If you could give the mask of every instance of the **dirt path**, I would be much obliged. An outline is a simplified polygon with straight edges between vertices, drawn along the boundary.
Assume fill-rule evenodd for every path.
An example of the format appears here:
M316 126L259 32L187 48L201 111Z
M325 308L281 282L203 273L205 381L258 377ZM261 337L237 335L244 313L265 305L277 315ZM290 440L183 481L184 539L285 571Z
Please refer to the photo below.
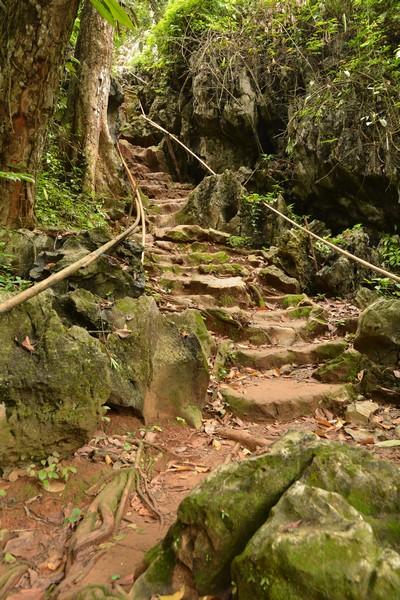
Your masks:
M226 234L193 226L175 226L176 215L186 202L191 186L173 182L167 174L153 170L154 158L147 149L131 147L127 157L134 173L141 178L142 189L150 196L149 218L152 223L146 255L149 293L154 294L163 311L172 315L188 308L199 308L213 337L216 355L212 362L213 373L202 428L194 431L180 421L167 426L147 427L129 411L114 411L94 438L72 458L59 464L77 471L64 483L47 492L37 477L29 476L26 470L11 469L0 482L1 529L0 542L4 557L0 567L0 588L9 590L0 598L39 600L45 598L71 598L86 584L110 584L128 590L140 569L144 554L160 540L173 522L180 502L211 470L227 461L240 460L255 452L261 452L289 429L311 430L323 438L362 444L393 460L400 459L400 450L375 448L377 439L399 437L400 410L382 405L368 424L345 423L344 408L349 399L348 388L333 377L321 380L317 368L350 347L358 313L357 308L346 302L322 299L317 301L296 293L294 283L264 270L268 263L263 252L230 247ZM63 582L66 570L69 540L92 500L116 473L132 466L139 467L142 480L142 495L130 494L120 526L113 536L88 550L81 562L78 575L66 586ZM3 579L17 564L23 567L6 585ZM144 449L138 464L138 449L142 445Z

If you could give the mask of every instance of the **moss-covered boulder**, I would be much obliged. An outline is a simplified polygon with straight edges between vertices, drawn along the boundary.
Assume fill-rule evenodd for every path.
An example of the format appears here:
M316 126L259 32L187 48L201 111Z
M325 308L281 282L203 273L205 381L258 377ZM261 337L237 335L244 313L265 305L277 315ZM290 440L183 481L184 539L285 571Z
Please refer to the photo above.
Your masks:
M244 190L238 178L233 172L226 170L221 174L204 178L197 188L190 195L186 207L178 214L177 219L179 223L187 223L198 224L203 227L225 230L229 227L229 223L237 214L239 210L242 196L244 195Z
M199 596L218 594L229 589L233 580L233 596L241 600L341 600L346 597L355 600L396 600L400 592L400 528L398 524L400 509L400 470L396 465L377 459L365 450L342 444L322 441L312 433L291 432L271 447L268 452L236 464L226 465L215 471L183 501L178 510L177 520L163 541L148 556L148 568L134 585L132 596L135 600L146 600L156 594L170 594L178 590L178 574L184 573Z
M105 312L105 317L113 332L109 334L107 341L107 350L112 359L112 385L111 402L118 405L132 407L142 413L147 422L153 422L177 416L185 419L189 424L197 426L201 425L201 410L205 403L209 378L209 373L207 360L211 350L211 342L200 313L189 311L169 319L161 314L153 298L144 296L138 299L128 298L119 299L112 309Z
M0 424L0 465L31 458L46 457L55 449L62 453L70 451L82 444L98 425L102 405L108 400L111 388L108 359L99 341L94 338L83 328L76 326L66 326L53 308L54 294L48 291L25 303L10 312L0 316L0 398L5 410L5 417Z
M165 578L162 590L172 580L173 568L176 563L182 563L193 575L196 588L201 595L215 593L229 586L230 580L230 566L233 558L241 552L250 538L265 521L270 511L284 492L295 480L299 478L311 460L316 439L314 435L306 436L291 434L281 443L276 444L270 453L236 464L224 466L215 471L181 503L178 512L177 521L163 543L162 550L163 554L173 551L174 560L170 561L169 576ZM154 568L142 577L146 580L154 572ZM161 593L157 588L152 593Z
M400 351L400 299L389 299L381 298L366 308L360 317L354 345L356 349L365 354L372 360L377 363L389 365L395 365L399 363Z
M367 357L354 350L349 350L334 358L318 368L313 374L315 378L325 383L343 383L347 382L352 383L357 381L358 374L364 369L369 368L370 362Z
M305 600L340 600L347 598L362 600L382 599L393 600L398 597L400 586L400 557L397 553L380 547L370 526L361 515L339 494L296 482L282 497L276 506L272 509L270 517L249 542L244 552L233 561L232 573L239 600Z

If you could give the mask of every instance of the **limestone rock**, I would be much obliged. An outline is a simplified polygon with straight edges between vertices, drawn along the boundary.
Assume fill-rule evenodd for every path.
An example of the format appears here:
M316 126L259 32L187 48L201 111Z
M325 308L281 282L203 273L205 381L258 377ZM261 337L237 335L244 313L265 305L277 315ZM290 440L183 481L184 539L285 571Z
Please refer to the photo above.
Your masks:
M23 458L46 458L55 448L61 453L69 452L81 445L96 428L101 414L101 407L109 398L111 387L108 359L99 341L89 335L86 330L76 326L69 327L64 324L53 308L54 295L51 291L47 291L0 317L0 335L2 342L0 354L0 394L6 409L6 419L0 422L0 465L15 462Z
M155 239L171 241L178 243L193 242L205 242L226 243L230 236L229 234L224 232L215 230L211 228L205 229L196 224L197 225L178 225L174 227L159 228L154 231Z
M321 600L340 600L347 598L375 600L383 598L382 591L386 591L388 600L395 600L400 588L400 556L395 552L382 549L374 536L372 528L356 509L338 494L307 485L297 481L283 496L271 512L271 516L252 538L243 553L233 561L232 575L241 600L268 600L272 598L289 598L293 600Z
M379 408L379 406L377 403L370 401L358 401L349 405L346 409L346 420L354 424L361 425L368 424L371 417Z
M266 520L270 510L284 492L301 474L312 457L317 438L313 435L299 435L294 433L289 435L272 449L270 453L246 460L241 463L223 466L216 470L181 503L178 511L177 520L157 552L155 563L134 585L133 592L134 598L136 589L141 588L158 572L165 572L165 580L150 587L152 593L167 593L168 579L172 580L174 566L178 560L192 572L196 587L200 595L218 593L230 584L230 564L234 557L242 551L246 542ZM160 562L164 564L164 568L160 569Z
M386 299L382 298L373 303L362 313L360 317L354 345L356 349L365 354L372 360L379 364L395 365L399 363L400 349L400 299Z
M169 594L177 589L174 583L181 567L199 595L214 595L227 590L233 578L239 599L341 600L348 597L357 600L397 600L400 587L400 537L398 523L400 507L400 471L397 465L377 459L367 451L343 444L322 441L312 433L290 432L271 447L268 452L236 464L225 465L213 472L181 503L176 521L163 541L148 556L149 567L133 586L132 599L143 600L158 594Z
M348 350L348 351L329 361L325 364L319 367L313 374L315 378L325 383L336 383L355 382L359 373L364 369L369 367L370 361L360 353L354 350Z
M285 293L292 294L296 294L300 292L300 286L298 281L294 278L287 275L282 270L272 264L271 266L265 268L260 271L260 276L263 282L268 285L276 289Z
M112 371L112 387L111 400L114 404L132 407L141 412L147 422L153 422L177 416L184 418L190 425L199 426L201 422L201 409L205 403L209 378L209 374L207 361L210 345L201 316L195 311L187 311L181 316L175 318L175 323L161 314L155 302L151 297L144 296L138 299L126 298L118 300L115 305L105 316L115 332L109 335L107 343L108 350L116 364Z
M240 183L236 175L227 169L225 172L220 175L206 177L190 195L186 207L182 210L178 216L178 221L182 223L189 223L198 224L202 227L220 230L227 230L229 223L237 214L239 210L241 199L245 192Z

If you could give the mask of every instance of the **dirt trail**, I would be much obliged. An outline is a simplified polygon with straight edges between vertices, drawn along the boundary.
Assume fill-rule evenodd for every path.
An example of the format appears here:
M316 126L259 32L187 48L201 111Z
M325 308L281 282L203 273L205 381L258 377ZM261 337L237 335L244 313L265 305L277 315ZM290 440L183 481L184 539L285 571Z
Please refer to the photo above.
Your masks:
M110 419L89 443L63 464L75 467L76 471L59 491L47 492L35 479L16 469L7 473L0 486L7 494L1 499L1 546L4 551L0 580L15 562L25 562L26 568L23 577L16 577L3 597L15 600L44 598L44 590L49 590L49 598L73 598L76 591L90 583L117 585L128 591L140 568L145 552L161 539L174 520L177 508L183 497L215 467L228 461L241 459L254 452L260 452L289 429L312 430L324 438L372 445L377 438L374 430L357 439L358 427L348 429L343 418L343 406L349 398L345 386L335 383L321 383L313 376L318 366L349 348L359 311L347 302L321 299L317 301L298 295L288 294L287 283L265 278L262 271L266 264L263 252L230 247L226 234L193 226L175 226L177 215L186 202L192 186L175 182L157 166L157 158L150 149L126 146L125 155L133 172L141 181L141 189L151 198L148 211L151 228L147 237L146 266L149 293L154 294L162 310L169 314L194 307L201 311L218 349L202 429L193 431L180 421L165 427L145 427L137 417L125 410L111 412ZM145 450L140 465L146 498L131 494L119 529L111 539L88 551L78 577L63 588L68 543L77 522L92 500L116 471L135 465L139 442L145 442ZM400 411L381 407L375 418L375 429L394 431ZM377 452L394 460L400 459L400 449L382 449Z

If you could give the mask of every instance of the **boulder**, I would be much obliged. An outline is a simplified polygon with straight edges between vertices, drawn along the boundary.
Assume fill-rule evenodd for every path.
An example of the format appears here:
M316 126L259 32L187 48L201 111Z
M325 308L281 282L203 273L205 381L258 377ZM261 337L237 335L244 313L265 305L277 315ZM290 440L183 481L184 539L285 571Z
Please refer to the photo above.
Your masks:
M296 294L300 292L300 286L298 280L294 278L289 276L283 271L276 266L272 265L261 270L259 275L261 279L265 284L285 293L292 294Z
M81 327L65 325L53 307L54 293L47 291L7 313L0 316L0 337L2 341L0 353L0 395L5 408L5 417L0 424L0 464L12 463L22 459L45 458L55 449L62 454L70 452L86 441L97 427L102 411L101 407L108 400L111 389L109 362L100 342Z
M194 588L199 596L227 594L233 579L234 594L242 600L279 600L283 599L338 600L349 598L356 600L394 600L398 598L400 587L400 530L397 522L400 509L400 470L395 464L379 460L365 450L342 444L322 441L312 433L290 432L264 453L236 464L224 465L209 475L180 505L176 521L165 538L147 557L147 568L135 583L131 595L135 600L146 600L158 594L172 594L183 585L178 576L184 574L190 590Z
M399 364L400 356L400 299L389 299L381 298L366 308L360 317L354 345L356 349L365 354L374 362L386 365L395 365Z
M229 229L229 223L237 214L239 210L241 201L245 191L236 175L232 172L226 169L221 175L217 175L204 178L197 188L190 194L187 205L177 216L178 222L185 223L197 224L205 228L212 228L218 230L225 230Z
M155 572L161 571L160 564L164 564L164 579L151 589L153 594L169 592L175 565L180 562L192 573L197 591L202 595L217 593L230 585L230 563L243 549L250 538L265 521L271 509L286 490L302 473L312 458L316 437L291 434L280 443L276 444L270 453L235 464L223 466L216 470L182 502L178 510L177 520L154 557L150 569L134 584L134 591L152 580Z
M112 388L110 400L113 404L135 408L142 414L147 422L155 422L177 416L185 419L189 425L199 426L201 422L201 410L205 403L209 381L208 357L210 349L210 344L201 315L195 311L187 311L172 321L161 314L153 298L144 296L136 300L128 297L118 300L112 308L104 313L104 318L113 331L107 338L107 349L112 359Z
M125 240L100 257L94 262L80 270L63 282L58 285L56 289L62 293L72 289L83 288L104 298L120 298L126 296L137 297L144 293L144 272L141 263L142 247L131 240ZM86 231L62 241L56 251L39 253L29 275L37 281L45 278L55 271L58 271L70 265L112 239L111 233L106 228L98 228Z
M271 512L270 517L251 539L243 553L234 560L232 568L233 580L240 600L268 600L272 598L289 598L293 600L321 600L340 600L344 598L365 599L393 599L397 597L400 587L400 557L395 551L381 548L368 522L340 494L323 490L297 481L283 496Z
M363 369L367 369L370 365L370 362L367 357L354 350L349 350L334 358L318 368L312 375L317 379L325 383L343 383L347 382L352 383L356 382L358 376Z

